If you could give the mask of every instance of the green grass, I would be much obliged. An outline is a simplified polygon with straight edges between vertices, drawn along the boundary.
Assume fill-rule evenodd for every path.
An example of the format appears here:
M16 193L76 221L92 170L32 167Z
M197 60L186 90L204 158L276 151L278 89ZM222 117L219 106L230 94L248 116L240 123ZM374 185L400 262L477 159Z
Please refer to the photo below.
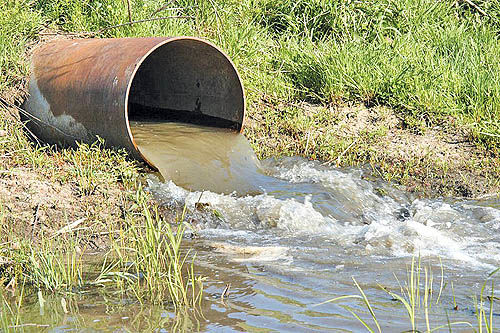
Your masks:
M0 2L0 9L3 14L0 20L0 91L9 88L13 88L22 81L29 69L29 61L25 58L24 53L28 44L37 38L37 34L41 27L44 21L43 17L41 13L30 9L27 1L14 1L9 0Z
M428 125L438 124L442 118L450 115L458 118L462 123L472 127L477 138L492 139L498 134L500 114L498 80L499 44L495 29L483 18L478 19L445 1L440 2L407 0L403 1L351 2L345 6L329 2L320 2L324 12L336 12L335 19L331 19L333 30L324 29L314 35L313 26L297 28L300 19L311 21L322 13L321 9L307 11L288 23L285 31L294 31L294 35L278 34L273 38L278 42L278 62L275 67L280 69L287 82L294 87L295 95L318 102L329 103L341 100L387 105L401 112L411 126L413 122L423 121ZM294 16L294 11L302 1L294 2L269 2L281 7L275 11ZM306 36L299 36L300 28Z
M200 303L203 290L203 278L195 274L193 263L189 262L190 252L183 253L181 246L185 227L180 216L178 223L173 226L159 216L158 211L151 211L147 206L147 202L143 197L138 204L142 206L142 214L145 219L145 224L137 224L133 218L126 231L120 232L120 236L112 242L111 258L117 258L114 263L109 264L112 269L101 275L108 276L127 293L132 293L141 302L147 301L158 304L162 304L168 301L176 308L189 307L197 307Z
M405 0L364 1L248 0L177 0L158 13L163 4L153 0L131 0L132 20L140 20L168 16L180 17L121 26L98 33L93 37L173 36L192 35L208 39L223 49L235 63L243 79L248 99L248 116L259 120L254 128L247 128L245 132L259 156L300 155L345 166L369 164L387 180L394 180L418 192L427 193L430 187L438 187L438 195L472 196L495 192L499 186L497 174L500 166L500 61L498 33L500 25L500 7L493 1L477 1L480 11L463 1ZM0 26L0 95L13 99L20 99L16 91L22 87L29 72L29 60L25 53L34 43L52 36L39 35L39 31L66 32L95 32L129 21L126 0L66 0L46 1L6 0L0 6L4 14ZM429 161L404 157L400 160L389 157L374 145L392 133L382 128L374 132L364 132L359 138L338 136L334 127L340 115L332 110L353 105L390 108L400 121L398 127L410 133L421 135L436 127L443 133L460 133L460 140L469 140L476 145L480 156L467 156L459 168L437 159ZM303 102L324 107L323 111L311 117L303 106ZM447 185L449 174L464 174L463 179ZM81 183L84 194L92 190L92 185ZM34 154L32 164L40 163L40 154ZM469 148L457 146L467 153ZM479 175L478 168L486 171Z
M10 241L17 246L0 248L0 255L11 262L7 269L0 272L0 282L6 285L10 281L14 283L13 291L18 293L21 283L23 289L48 291L61 295L84 295L90 291L103 290L135 299L142 304L169 304L177 310L195 308L200 305L203 288L203 278L195 274L190 252L185 253L181 247L185 227L180 216L178 223L172 226L161 218L151 205L150 197L139 187L135 196L135 201L139 209L126 215L124 225L109 225L108 251L102 251L97 259L90 260L87 244L88 233L81 231L77 224L66 226L54 232L38 234L36 241L16 236L15 226L5 232L11 234ZM91 229L90 225L82 229Z
M96 37L166 36L191 35L206 38L221 47L235 63L242 76L248 96L249 117L258 119L258 130L248 132L260 156L299 154L341 165L368 163L381 167L383 178L410 182L419 171L431 175L430 179L449 182L449 165L436 166L412 159L388 163L381 152L374 151L371 145L388 132L383 126L354 138L340 138L328 130L340 120L331 107L361 104L386 107L394 111L406 129L418 134L436 126L465 128L473 141L482 145L484 155L470 163L470 170L484 169L488 181L498 185L500 126L500 7L496 1L478 0L479 10L461 1L408 0L354 1L304 0L178 0L154 16L186 16L119 27L99 32ZM199 301L202 289L201 278L195 275L188 255L181 251L182 223L164 220L144 204L149 201L140 186L138 165L128 160L125 153L104 149L101 142L68 150L38 145L29 140L20 123L2 109L0 116L0 129L8 134L0 137L0 178L27 172L50 184L69 185L80 203L78 215L64 211L51 226L38 227L46 233L26 242L30 231L18 227L20 219L27 227L38 217L15 211L0 199L0 255L14 259L15 264L0 272L4 284L13 278L20 284L64 294L82 290L89 286L112 286L119 292L134 296L139 302L169 303L176 307L193 306ZM39 33L46 30L58 32L93 32L129 21L125 0L2 0L0 6L0 97L20 101L29 71L29 52L35 44L48 37ZM94 236L108 234L109 253L99 271L86 276L84 254ZM165 3L152 0L131 0L132 20L147 19ZM52 239L54 233L84 217L85 221L75 232ZM418 297L412 297L414 289L406 291L410 320ZM312 116L296 103L305 102L321 106ZM277 141L274 145L258 144L266 132ZM13 324L1 315L0 324L4 328ZM477 316L479 322L489 323L485 312ZM477 313L481 313L485 301L480 295ZM112 205L116 207L105 215L100 213ZM50 250L58 247L62 249L58 254ZM369 301L362 295L363 300L368 307Z
M401 126L417 134L425 133L428 129L437 126L453 132L455 127L466 132L470 140L482 145L486 161L484 169L497 169L500 137L500 56L498 52L499 6L492 1L476 2L488 15L484 15L462 1L407 0L361 1L279 1L257 0L234 1L226 0L196 1L178 0L154 16L186 16L177 18L142 23L106 30L95 37L118 37L168 35L191 35L203 37L219 45L234 61L243 78L248 97L249 115L263 118L276 129L279 135L291 129L299 139L297 145L284 135L285 147L257 144L267 131L261 123L256 131L246 131L260 157L282 154L299 155L350 165L369 163L381 168L385 179L394 179L411 187L414 179L423 178L412 171L406 176L392 176L403 172L426 167L412 161L403 161L404 166L391 171L386 156L363 148L385 133L370 133L353 144L355 138L340 139L332 135L328 124L336 119L323 119L311 123L309 129L320 133L319 138L305 148L303 129L296 130L305 114L302 108L289 112L287 106L303 101L326 106L339 106L365 103L368 107L379 105L392 109L401 121ZM0 59L1 65L0 90L9 97L18 89L29 71L28 60L24 53L27 47L41 38L37 33L47 27L52 31L81 32L96 31L129 21L126 2L121 0L76 1L72 0L43 1L7 0L0 5L5 14L0 25ZM153 0L131 1L132 20L148 19L163 5ZM434 164L428 168L442 179L447 179L447 165ZM483 159L474 160L470 170L475 170ZM487 185L496 182L486 178ZM478 188L475 183L465 187ZM272 108L262 108L270 102ZM334 118L331 113L324 116Z
M500 129L500 56L497 51L500 46L498 38L499 20L498 5L491 1L478 2L491 16L484 16L464 2L421 0L347 1L300 0L294 1L248 0L242 1L216 0L210 1L177 1L156 16L182 15L192 17L141 23L109 30L102 33L102 37L148 36L155 35L197 35L213 41L224 49L236 63L243 76L251 102L265 95L288 101L305 100L323 104L351 102L390 106L399 112L409 126L418 130L430 125L439 124L450 116L469 128L476 139L496 145ZM35 39L38 31L45 25L63 31L95 31L128 21L125 2L117 0L79 1L70 0L38 1L9 0L1 5L5 15L0 29L3 42L0 50L3 74L0 80L0 87L4 87L27 73L26 61L22 57L24 43ZM161 4L153 0L132 1L132 18L136 20L149 18Z
M394 275L399 285L399 291L393 291L382 285L378 286L383 290L396 302L403 307L408 316L408 332L440 332L445 330L451 332L456 328L460 329L465 328L474 332L484 332L491 333L495 331L493 318L494 314L494 282L493 278L500 269L496 269L488 275L488 279L484 282L478 295L472 295L474 312L477 321L473 323L462 321L450 321L450 315L459 308L456 303L453 287L453 281L451 281L451 298L448 302L444 302L444 291L448 283L444 279L444 270L441 262L441 276L438 282L434 281L433 273L431 267L422 265L421 258L413 257L408 267L405 279L401 281ZM318 304L319 305L333 302L340 303L347 300L357 299L364 305L373 324L364 319L350 307L346 305L341 306L348 311L371 333L382 332L377 315L363 289L353 277L354 285L361 295L347 295L334 298ZM436 307L447 313L447 322L443 323L432 322L431 314ZM486 294L487 285L491 282L490 296ZM453 307L449 308L450 300ZM462 308L469 305L461 305Z

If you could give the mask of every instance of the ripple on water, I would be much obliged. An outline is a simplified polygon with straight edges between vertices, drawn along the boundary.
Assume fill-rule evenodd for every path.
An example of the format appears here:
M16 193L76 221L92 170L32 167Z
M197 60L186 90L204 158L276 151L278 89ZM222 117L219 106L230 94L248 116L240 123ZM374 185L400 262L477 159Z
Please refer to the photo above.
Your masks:
M356 275L368 281L390 281L394 271L405 271L408 258L415 255L442 259L450 275L459 275L464 288L456 287L455 292L464 297L471 287L484 279L487 273L500 265L500 199L491 198L478 201L455 199L418 199L386 182L365 180L361 169L341 169L296 157L258 161L242 136L234 133L189 129L189 135L183 137L184 141L197 132L195 143L186 143L182 155L197 150L186 159L170 168L192 168L184 175L202 174L194 180L199 182L196 186L178 177L180 173L173 171L176 176L169 179L169 169L159 166L167 181L161 181L153 175L148 178L148 188L164 205L186 206L197 222L195 226L204 246L199 249L200 265L216 260L215 270L221 270L228 260L239 265L228 268L233 279L236 275L251 276L253 292L270 291L277 282L290 299L308 299L311 303L323 301L326 296L349 290L346 285L352 286L351 276ZM305 304L291 314L294 319L303 316L304 311L314 311ZM254 307L263 309L263 303L253 296L249 301ZM211 163L210 159L227 159L221 163ZM223 188L213 187L213 183L224 182ZM193 158L202 159L203 163L192 163ZM200 202L205 209L197 209ZM308 317L309 322L316 322L312 317Z

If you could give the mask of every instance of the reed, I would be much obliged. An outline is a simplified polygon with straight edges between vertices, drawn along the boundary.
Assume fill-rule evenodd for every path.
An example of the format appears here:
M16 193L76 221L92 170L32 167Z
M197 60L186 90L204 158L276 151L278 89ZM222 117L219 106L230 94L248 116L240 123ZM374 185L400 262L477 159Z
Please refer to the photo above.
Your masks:
M203 293L203 278L195 273L192 252L183 250L182 243L185 227L183 220L184 216L180 216L173 225L161 218L155 206L150 206L151 202L148 194L139 186L134 196L134 200L140 209L127 214L125 225L109 225L109 251L100 255L98 259L89 260L86 244L90 226L85 226L81 232L75 223L69 224L55 232L46 233L42 230L35 241L20 238L10 229L10 244L16 243L16 248L6 248L0 251L3 260L8 260L8 266L0 272L0 280L6 284L10 281L14 287L23 281L30 290L43 290L52 292L62 296L83 295L91 290L116 293L131 297L144 304L169 304L178 311L199 308ZM13 287L15 293L19 288Z
M493 305L495 301L494 290L494 282L495 281L491 280L491 293L489 297L485 293L486 284L490 281L486 280L483 284L480 291L479 298L475 294L473 298L477 322L477 332L482 333L484 324L485 329L484 331L488 333L494 333L493 310ZM490 279L500 271L500 267L489 274L488 279ZM489 302L489 308L485 305ZM487 309L490 311L487 314Z
M399 286L399 293L391 290L381 285L378 286L395 300L402 305L406 312L408 317L409 332L433 332L447 329L451 332L456 327L467 327L476 332L494 332L493 310L494 294L494 282L491 278L500 271L500 268L489 274L488 278L483 284L479 294L472 296L474 303L476 322L473 326L472 322L460 321L452 321L448 319L447 323L432 323L430 316L433 306L444 307L442 294L446 285L444 281L444 270L441 262L441 279L435 291L435 282L433 278L431 266L422 266L421 258L412 257L411 263L407 266L406 279L402 282L394 275ZM361 286L353 277L354 285L361 295L347 295L334 298L318 304L320 305L332 302L340 302L355 299L362 301L376 327L371 327L363 317L347 306L342 306L347 310L369 331L373 333L382 331L376 314ZM491 291L489 296L485 295L486 284L491 281ZM451 300L454 309L458 309L452 288ZM418 326L423 321L424 329ZM437 292L437 297L435 302L433 298Z
M83 277L83 257L84 251L79 250L79 245L74 239L70 239L63 242L58 241L57 245L58 251L54 251L54 243L51 241L44 241L40 247L35 247L28 244L25 253L26 257L22 259L24 263L23 268L23 274L29 282L33 284L38 289L42 288L50 291L71 292L76 291L83 286L84 282Z
M128 271L135 275L134 279L127 278L128 288L141 300L148 300L154 303L163 303L167 299L176 307L191 306L195 307L201 300L203 289L202 278L194 273L193 261L188 262L191 252L182 253L182 239L185 229L182 219L177 221L175 232L172 226L161 218L156 210L151 211L144 203L142 213L145 218L145 225L132 224L119 242L122 246L114 247L121 253L119 257L122 264L127 263Z

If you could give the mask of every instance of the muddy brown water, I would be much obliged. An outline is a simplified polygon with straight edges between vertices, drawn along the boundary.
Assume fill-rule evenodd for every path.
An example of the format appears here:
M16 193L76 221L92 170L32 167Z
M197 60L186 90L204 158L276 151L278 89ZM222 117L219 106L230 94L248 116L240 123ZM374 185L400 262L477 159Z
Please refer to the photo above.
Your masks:
M434 325L446 323L448 311L451 321L474 321L474 303L471 297L477 293L490 272L500 266L500 200L496 197L473 202L454 198L430 200L417 198L385 182L364 180L362 169L341 169L295 157L258 161L243 135L218 129L175 123L140 123L133 126L134 135L142 152L157 164L165 179L161 181L151 176L148 189L165 205L178 206L187 205L197 223L193 231L199 238L192 244L197 250L198 268L211 278L206 291L216 299L227 283L231 283L231 295L225 304L213 303L206 312L207 330L235 331L242 330L299 331L358 330L362 327L343 306L348 305L370 321L364 305L358 302L318 304L334 297L358 293L353 286L352 276L360 283L373 303L378 318L387 331L402 331L408 329L409 322L401 305L396 304L388 294L381 290L379 284L397 291L406 278L406 271L412 257L421 256L424 264L432 266L435 292L439 289L442 262L444 273L443 305L431 313ZM195 208L197 201L208 205L209 211L200 211ZM451 281L455 300L460 300L459 311L454 309ZM494 318L499 322L498 303L494 307Z
M179 123L131 122L131 129L135 140L142 154L152 161L166 180L170 180L179 186L193 191L208 190L219 193L231 193L235 191L241 194L252 193L257 193L261 191L259 185L267 182L270 178L261 171L260 164L251 147L243 135L230 130Z
M207 278L204 299L200 313L176 316L166 308L136 305L133 300L79 299L73 301L78 310L69 314L59 313L49 316L50 331L148 331L275 332L362 332L367 330L351 315L352 310L378 331L362 300L348 299L333 303L319 304L327 300L344 295L360 295L353 283L353 278L360 284L372 305L383 332L400 332L412 329L405 308L381 288L387 288L399 294L407 278L407 270L413 257L421 256L422 264L431 268L433 279L433 299L435 303L443 279L440 304L432 307L429 315L432 328L449 322L466 321L477 327L474 297L479 295L483 283L487 281L486 293L492 293L490 273L500 266L500 198L491 197L480 200L466 200L458 198L420 199L386 182L365 180L364 171L358 168L342 169L295 157L258 161L243 135L229 131L177 123L132 123L132 131L142 153L156 164L164 177L148 176L148 189L164 206L176 208L188 206L188 220L197 221L189 232L195 239L187 239L184 246L196 249L196 270ZM500 304L494 296L492 317L496 327L500 327ZM418 329L425 331L423 309L417 317ZM452 331L472 332L469 326L457 325ZM37 317L39 309L35 304L27 314ZM229 283L229 296L223 300L220 295Z

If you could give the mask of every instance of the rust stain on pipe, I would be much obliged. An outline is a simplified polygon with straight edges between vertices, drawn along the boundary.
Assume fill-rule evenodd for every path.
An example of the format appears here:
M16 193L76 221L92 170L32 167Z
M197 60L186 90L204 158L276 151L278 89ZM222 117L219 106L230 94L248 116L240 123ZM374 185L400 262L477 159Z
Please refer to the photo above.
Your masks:
M28 126L38 137L46 142L72 146L78 141L90 143L95 141L97 136L104 138L108 146L125 148L132 157L146 162L155 168L138 150L130 130L129 119L183 119L187 121L197 118L222 120L217 125L242 130L245 110L245 100L242 82L233 63L222 51L209 42L194 37L157 37L149 38L93 39L57 40L42 47L33 54L33 72L30 81L28 98L23 107L33 116Z

